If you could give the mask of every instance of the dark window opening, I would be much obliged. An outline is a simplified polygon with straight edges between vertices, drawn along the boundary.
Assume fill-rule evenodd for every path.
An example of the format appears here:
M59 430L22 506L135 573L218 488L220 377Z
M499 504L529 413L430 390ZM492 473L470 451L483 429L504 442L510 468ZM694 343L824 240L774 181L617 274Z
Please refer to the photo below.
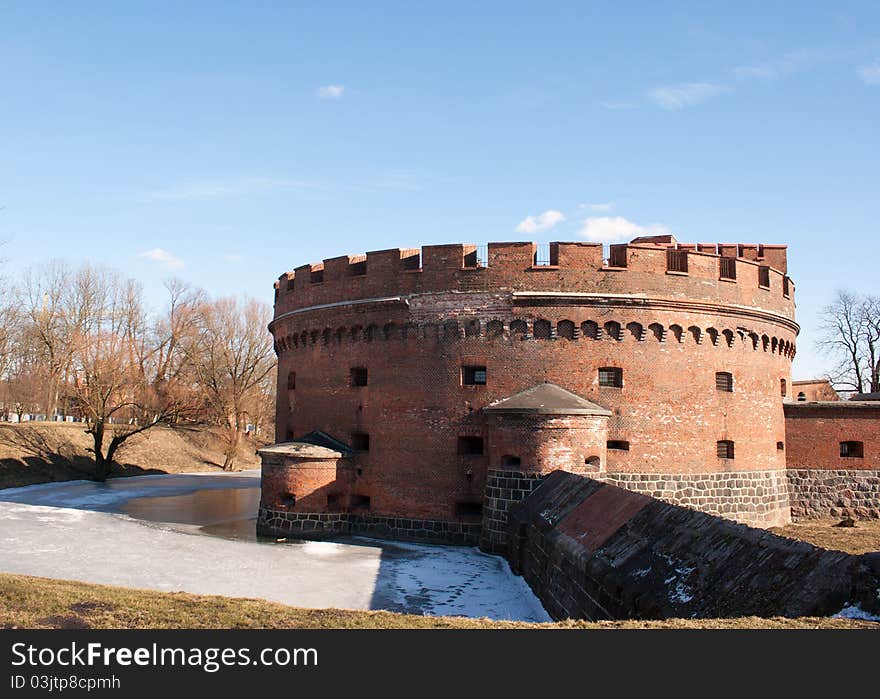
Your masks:
M727 372L716 372L715 376L716 384L716 390L726 392L733 392L733 377L731 373Z
M352 495L350 499L350 510L370 510L370 497L362 495Z
M784 397L787 395L787 383L786 379L780 379L780 388L781 396Z
M729 440L721 440L717 442L717 457L724 459L734 459L734 442Z
M464 502L457 502L454 507L454 511L457 518L474 520L482 518L482 504L478 503Z
M618 440L608 440L606 446L607 450L629 451L630 446L628 441Z
M350 371L350 385L354 387L362 387L368 385L368 371L366 367L353 367Z
M627 245L611 245L609 249L609 259L608 263L610 267L623 268L627 267Z
M770 268L766 266L760 266L758 270L759 286L769 288L770 286Z
M486 385L487 381L487 370L485 366L473 366L462 366L462 385Z
M784 442L780 441L779 440L776 444L777 451L778 450L784 450Z
M685 250L668 249L667 252L667 270L673 272L688 273L688 252Z
M623 371L621 368L609 367L603 367L598 370L599 386L621 388L623 387Z
M790 278L787 276L783 276L782 282L783 294L786 297L790 297Z
M719 275L721 279L734 280L736 279L736 258L722 257L719 260Z
M368 452L370 447L370 438L368 433L358 432L354 432L351 437L353 449L358 452Z
M586 457L585 461L585 465L594 468L599 468L601 464L600 456L594 456Z
M546 320L540 319L533 322L533 337L537 339L550 339L552 335L551 323Z
M288 507L293 507L296 503L296 498L295 494L291 493L286 493L282 499L282 504Z
M286 290L289 291L293 291L294 289L294 278L289 278L287 279Z
M518 456L508 454L501 457L501 465L505 467L516 466L521 466L521 458Z
M864 458L864 449L863 442L859 441L845 441L840 443L840 456L847 458Z
M458 436L458 453L461 455L483 455L483 438L478 436Z
M799 392L797 396L797 401L802 402L806 401L806 396L804 392Z

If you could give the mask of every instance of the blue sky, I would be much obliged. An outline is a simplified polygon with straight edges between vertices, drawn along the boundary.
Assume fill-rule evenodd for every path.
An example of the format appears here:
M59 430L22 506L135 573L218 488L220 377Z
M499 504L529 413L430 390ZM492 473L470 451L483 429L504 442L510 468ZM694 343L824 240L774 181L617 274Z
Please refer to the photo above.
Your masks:
M422 244L500 240L625 240L641 230L670 230L682 241L788 243L802 327L795 379L822 373L827 362L814 351L816 316L838 288L880 294L876 248L880 208L877 168L880 140L880 3L637 3L615 2L349 3L0 2L0 240L11 272L53 257L107 263L142 281L153 303L160 304L162 279L177 275L218 294L245 293L271 302L272 280L289 268L339 254Z

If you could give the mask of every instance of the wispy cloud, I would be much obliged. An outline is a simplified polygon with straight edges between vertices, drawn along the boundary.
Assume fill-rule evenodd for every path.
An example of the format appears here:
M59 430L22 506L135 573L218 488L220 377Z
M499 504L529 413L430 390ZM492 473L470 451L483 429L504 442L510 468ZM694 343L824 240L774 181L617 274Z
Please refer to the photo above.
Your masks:
M534 233L549 230L565 220L564 214L557 210L548 210L536 216L528 216L519 223L516 227L516 232L527 233Z
M834 54L825 49L807 48L790 52L776 58L753 64L739 66L733 69L733 74L740 79L775 80L812 67L833 58Z
M589 241L607 243L630 239L646 235L661 235L671 233L670 229L662 224L653 224L646 226L642 226L619 216L617 217L591 217L584 220L583 225L577 235Z
M185 266L183 261L164 249L157 247L139 254L139 257L151 260L164 266L170 270L177 270L181 269Z
M202 180L185 183L167 188L145 192L144 197L149 200L174 201L180 201L232 197L279 192L287 192L300 190L312 187L313 183L304 180L266 177L242 177L222 180Z
M718 83L702 82L693 82L681 84L653 87L646 92L646 98L654 104L667 111L676 111L699 104L707 100L730 91L729 87Z
M333 84L331 85L323 86L318 88L317 93L318 97L325 99L340 99L344 96L345 89L344 85L338 84Z
M880 85L880 59L877 59L872 63L860 66L857 71L859 76L864 83L868 85Z
M585 208L588 208L593 211L598 212L609 212L614 209L616 202L610 201L603 203L594 203L586 205Z

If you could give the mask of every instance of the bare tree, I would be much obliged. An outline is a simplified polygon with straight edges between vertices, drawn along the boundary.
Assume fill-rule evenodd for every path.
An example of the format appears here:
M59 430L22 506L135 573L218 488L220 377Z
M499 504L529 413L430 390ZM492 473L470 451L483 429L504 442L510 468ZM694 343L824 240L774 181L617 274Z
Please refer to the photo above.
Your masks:
M128 439L169 420L184 409L179 403L156 390L156 348L143 306L141 288L132 280L123 281L114 273L85 266L78 271L76 278L73 312L80 314L77 323L70 368L72 390L79 409L84 415L87 425L86 432L92 436L96 480L103 481L109 476L116 453Z
M275 366L271 336L266 328L270 317L269 306L253 300L244 301L228 298L205 304L202 317L203 324L197 340L189 346L187 354L214 417L224 429L224 470L232 469L246 419L254 413L254 401L259 400L260 390Z
M857 392L880 392L880 297L863 296L839 290L834 302L822 310L821 321L822 335L818 343L819 349L837 361L829 378L835 388Z

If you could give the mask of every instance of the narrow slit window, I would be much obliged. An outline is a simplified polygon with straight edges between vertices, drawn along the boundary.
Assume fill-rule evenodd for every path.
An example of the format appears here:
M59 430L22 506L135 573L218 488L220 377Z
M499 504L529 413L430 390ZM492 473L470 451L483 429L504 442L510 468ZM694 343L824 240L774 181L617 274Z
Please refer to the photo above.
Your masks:
M289 371L287 378L287 389L292 390L296 389L296 371Z
M607 450L622 451L629 451L630 446L628 441L620 440L608 440L606 446Z
M758 270L759 278L759 286L766 288L770 288L770 268L767 266L760 266Z
M786 379L781 379L780 382L780 390L782 398L787 396L787 383Z

